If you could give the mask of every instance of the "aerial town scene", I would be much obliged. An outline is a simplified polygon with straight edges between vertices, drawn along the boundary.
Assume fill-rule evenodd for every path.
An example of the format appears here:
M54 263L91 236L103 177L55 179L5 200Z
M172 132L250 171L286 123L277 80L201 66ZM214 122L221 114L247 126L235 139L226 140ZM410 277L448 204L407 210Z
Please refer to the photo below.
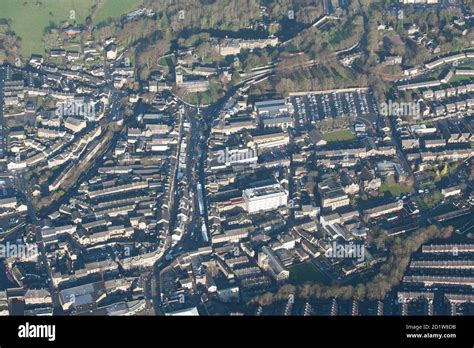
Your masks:
M1 0L0 9L0 314L6 316L474 316L474 307L474 45L474 1L470 0L193 0L179 1L157 0Z

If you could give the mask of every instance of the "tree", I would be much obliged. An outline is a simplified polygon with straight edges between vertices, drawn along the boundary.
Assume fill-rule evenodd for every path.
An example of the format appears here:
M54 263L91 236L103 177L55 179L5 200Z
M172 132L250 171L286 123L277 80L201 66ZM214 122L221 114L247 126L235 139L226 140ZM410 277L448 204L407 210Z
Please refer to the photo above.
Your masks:
M296 287L286 285L279 289L275 296L271 296L267 294L256 297L252 302L265 303L270 304L274 301L278 301L286 298L291 293L295 293L298 297L306 299L315 298L336 298L347 299L354 298L360 300L367 298L373 300L380 300L384 298L391 289L401 281L404 273L408 267L410 260L412 254L419 249L422 245L435 238L450 238L453 232L453 227L440 228L433 225L421 229L404 238L398 237L386 241L389 254L385 263L380 267L379 272L374 278L366 283L359 283L355 286L343 286L336 284L327 287L317 283L308 283Z

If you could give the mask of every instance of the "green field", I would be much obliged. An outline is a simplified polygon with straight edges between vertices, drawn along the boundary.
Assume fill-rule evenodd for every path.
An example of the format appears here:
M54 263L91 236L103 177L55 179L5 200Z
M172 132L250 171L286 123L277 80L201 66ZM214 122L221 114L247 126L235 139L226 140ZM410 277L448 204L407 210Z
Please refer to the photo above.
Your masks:
M172 68L175 66L175 61L174 56L171 56L169 55L163 58L160 58L159 63L159 64L163 66L167 66L171 69Z
M86 19L91 13L92 6L97 3L99 5L94 22L98 23L110 17L117 18L126 13L137 8L144 0L36 0L1 0L0 11L0 18L4 18L11 21L11 28L21 39L21 51L23 56L28 57L33 53L43 54L44 50L42 39L46 28L53 24L57 26L64 21L68 21L72 24L84 24Z
M34 0L21 1L15 0L2 0L0 16L2 18L10 19L12 30L21 38L22 54L27 57L34 53L43 53L44 49L42 41L45 29L52 23L57 26L63 21L70 20L71 14L75 14L76 23L84 23L85 19L89 14L94 0L63 0L59 1L51 0L42 0L41 5L37 5L38 1Z
M353 140L356 138L354 134L349 130L343 130L339 131L336 131L328 133L322 134L322 136L327 142L331 142L348 141Z
M94 18L94 23L97 24L110 18L113 19L118 18L123 15L134 10L138 9L143 2L143 0L104 0L98 10Z
M289 280L291 284L296 285L304 284L306 282L316 282L324 284L328 284L329 280L323 273L321 273L311 261L307 261L293 266L289 269L290 273L290 277Z
M393 197L397 197L410 192L413 190L410 186L402 184L396 183L387 183L386 181L382 183L381 188L380 187L381 192L389 192Z

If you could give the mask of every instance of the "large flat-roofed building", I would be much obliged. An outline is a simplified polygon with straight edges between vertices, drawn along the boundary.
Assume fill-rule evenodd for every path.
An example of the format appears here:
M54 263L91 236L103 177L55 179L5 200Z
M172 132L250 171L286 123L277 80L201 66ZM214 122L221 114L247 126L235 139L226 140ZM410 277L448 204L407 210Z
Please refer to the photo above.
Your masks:
M293 113L293 107L291 103L285 99L279 99L275 100L270 100L258 102L254 103L254 108L259 116L268 117L273 117L284 114L289 114Z
M273 184L275 185L270 185L254 188L245 189L242 196L245 202L245 209L250 213L257 213L262 211L273 210L283 206L287 205L288 199L288 192L282 187L278 184Z

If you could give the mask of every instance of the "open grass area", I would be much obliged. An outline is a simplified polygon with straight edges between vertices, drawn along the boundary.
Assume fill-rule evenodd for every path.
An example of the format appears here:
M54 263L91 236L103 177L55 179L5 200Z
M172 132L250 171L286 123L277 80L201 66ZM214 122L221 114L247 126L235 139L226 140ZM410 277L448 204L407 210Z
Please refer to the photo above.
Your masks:
M21 39L21 46L22 54L27 57L34 53L43 54L44 50L42 39L46 28L51 24L58 25L63 21L67 21L74 22L71 18L71 14L75 18L75 23L84 23L86 18L90 14L90 10L95 0L41 0L41 2L34 0L19 1L17 0L2 0L1 5L0 18L10 19L12 29Z
M99 5L93 22L96 24L109 18L115 19L128 12L138 8L143 2L143 0L43 0L39 1L35 0L1 0L0 9L0 18L4 18L11 21L11 28L21 39L21 51L24 57L28 57L34 53L43 54L44 50L42 39L46 28L52 24L57 26L64 21L68 21L72 24L84 24L87 16L91 15L91 9L94 4Z
M120 17L124 14L128 13L139 8L139 6L143 4L143 0L102 0L94 18L94 23L97 24L101 22L105 21L109 19L115 19Z
M323 284L327 284L330 280L322 273L321 273L311 261L307 261L296 265L290 268L290 276L289 280L291 284L296 285L304 284L306 282L318 282Z
M413 191L411 187L407 185L397 183L393 183L383 182L380 188L381 192L388 192L390 193L392 197L397 197L410 192Z
M175 63L175 60L173 56L168 55L168 56L161 58L160 57L159 64L163 66L168 66L170 68L174 67Z
M336 131L322 134L323 138L328 142L332 142L347 141L353 140L356 138L354 134L349 130L339 130L341 131Z

